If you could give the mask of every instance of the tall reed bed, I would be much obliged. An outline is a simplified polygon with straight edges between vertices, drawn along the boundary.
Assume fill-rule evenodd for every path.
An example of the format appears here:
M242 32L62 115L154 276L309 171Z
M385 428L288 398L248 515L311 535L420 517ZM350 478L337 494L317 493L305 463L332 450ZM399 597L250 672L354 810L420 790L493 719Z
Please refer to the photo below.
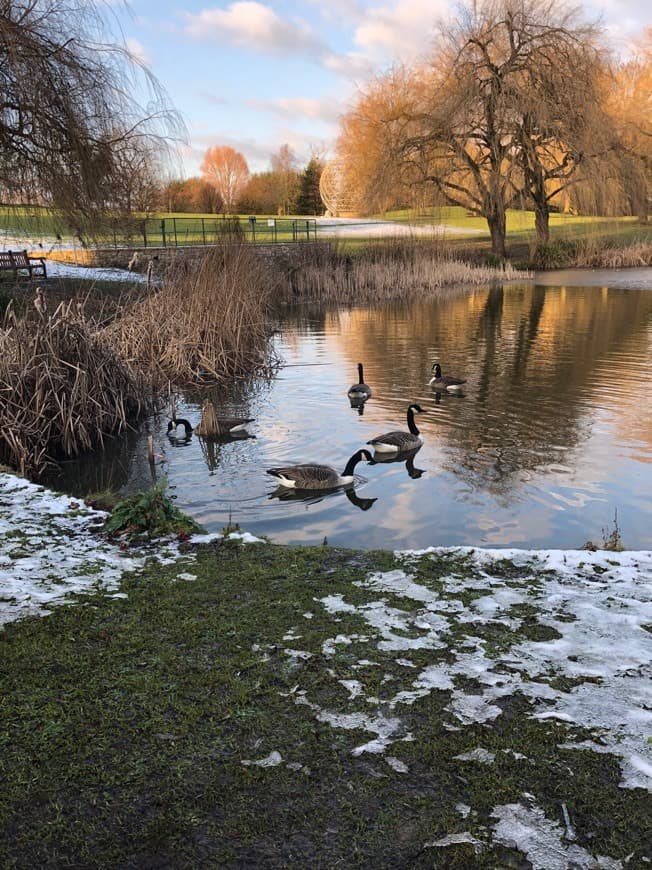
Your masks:
M528 273L516 271L509 263L504 266L476 266L454 259L439 244L408 240L393 240L367 246L357 252L349 254L343 249L313 246L304 258L292 271L290 278L290 295L294 301L318 301L324 303L365 303L417 298L439 294L443 289L459 285L477 285L526 277Z
M578 243L574 265L578 267L601 268L611 269L615 268L642 267L652 265L652 242L646 242L640 241L625 245L615 243L611 245L606 245L599 240L587 239Z
M267 313L271 298L278 292L279 273L261 258L253 247L236 243L209 249L191 264L181 261L169 268L160 289L138 302L109 328L115 344L123 355L151 372L153 378L163 377L180 386L248 377L268 362L270 329Z
M50 318L16 318L11 305L6 311L0 335L0 460L25 475L37 479L53 462L102 445L107 436L121 433L135 420L154 409L155 400L144 377L112 347L104 333L74 305L61 304Z

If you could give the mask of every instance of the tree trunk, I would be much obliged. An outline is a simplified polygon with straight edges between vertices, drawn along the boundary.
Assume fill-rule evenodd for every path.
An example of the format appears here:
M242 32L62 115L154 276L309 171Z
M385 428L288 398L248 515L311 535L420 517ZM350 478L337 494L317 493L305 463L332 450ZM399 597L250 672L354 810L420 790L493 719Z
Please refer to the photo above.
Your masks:
M534 203L536 241L538 245L544 245L548 244L550 236L549 231L549 209L547 201Z
M486 218L491 236L492 252L502 260L506 260L506 216L504 208L497 204L487 213Z

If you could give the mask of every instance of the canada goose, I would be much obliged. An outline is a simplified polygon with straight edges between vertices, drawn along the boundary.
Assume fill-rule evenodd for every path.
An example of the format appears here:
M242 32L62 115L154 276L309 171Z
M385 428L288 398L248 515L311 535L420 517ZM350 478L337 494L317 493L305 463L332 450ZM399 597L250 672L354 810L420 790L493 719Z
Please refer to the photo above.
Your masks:
M372 393L371 388L364 382L363 367L362 362L357 364L359 379L358 383L352 385L348 390L348 395L350 399L366 400L371 397Z
M348 485L354 481L354 468L361 461L374 462L369 450L361 449L351 456L341 474L331 466L314 463L308 463L267 469L266 473L275 477L280 484L285 487L303 490L326 490Z
M223 435L236 434L245 430L247 424L254 421L254 418L216 417L215 419L218 429L218 435ZM175 437L175 433L178 426L183 426L185 433L185 437L189 437L196 431L198 427L193 428L191 424L187 419L181 418L174 418L168 422L167 434L171 437Z
M447 375L442 375L441 367L439 363L434 363L432 369L435 375L430 379L429 384L435 388L442 390L446 389L451 391L460 390L467 380Z
M412 450L423 443L419 435L419 430L414 421L414 412L424 412L420 405L416 404L411 404L408 408L407 413L408 431L402 430L394 430L376 437L365 442L373 447L375 451L380 453L401 452Z

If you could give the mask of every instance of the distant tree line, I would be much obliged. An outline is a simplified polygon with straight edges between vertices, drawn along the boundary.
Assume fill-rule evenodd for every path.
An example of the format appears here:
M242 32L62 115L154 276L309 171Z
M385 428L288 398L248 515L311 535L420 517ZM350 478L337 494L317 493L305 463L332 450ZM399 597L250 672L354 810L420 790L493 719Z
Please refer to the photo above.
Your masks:
M201 176L171 181L160 190L155 204L156 210L174 212L228 214L234 213L258 215L320 215L325 210L318 190L324 163L321 157L313 155L304 168L300 168L298 161L289 145L285 144L270 159L270 169L252 174L243 155L229 146L213 146L207 150L201 165Z

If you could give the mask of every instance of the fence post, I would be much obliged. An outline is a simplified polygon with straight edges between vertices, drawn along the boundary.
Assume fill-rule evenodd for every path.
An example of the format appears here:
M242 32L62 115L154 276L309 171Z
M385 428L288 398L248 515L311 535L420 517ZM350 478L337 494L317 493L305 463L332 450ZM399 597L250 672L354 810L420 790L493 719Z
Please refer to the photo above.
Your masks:
M165 222L165 218L161 219L161 228L162 246L166 248L166 237Z
M175 247L178 247L177 230L176 217L173 217L173 228L175 244Z
M146 220L143 220L142 229L143 238L144 242L144 246L146 249L148 245L147 242L147 235Z
M203 216L201 219L202 233L203 245L206 246L206 242L205 223L205 219Z

